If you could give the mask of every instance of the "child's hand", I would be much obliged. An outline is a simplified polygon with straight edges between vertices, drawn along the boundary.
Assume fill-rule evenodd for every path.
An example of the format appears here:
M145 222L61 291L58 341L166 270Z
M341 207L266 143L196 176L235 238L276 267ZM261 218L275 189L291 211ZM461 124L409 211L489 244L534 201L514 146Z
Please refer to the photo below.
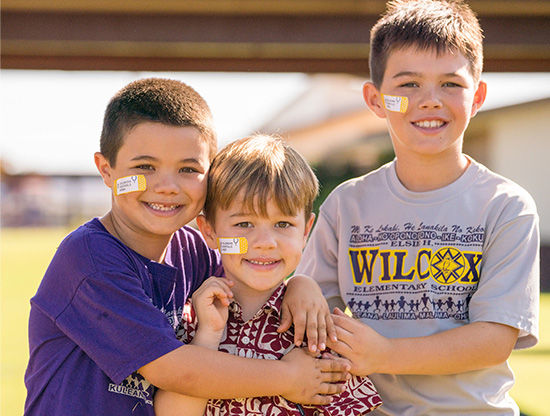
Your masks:
M233 294L230 288L234 283L224 278L210 277L196 290L192 296L193 306L196 312L198 322L198 326L193 344L217 349L220 340L226 325L228 317L228 307Z
M363 376L378 372L382 363L390 356L391 341L387 338L379 334L370 327L347 315L339 309L335 307L333 318L338 338L338 342L333 342L329 341L328 345L330 349L347 358L352 363L351 373L355 375Z
M296 403L320 405L325 405L331 402L331 395L342 393L345 389L344 383L337 383L351 378L349 371L351 366L346 360L337 358L325 359L314 358L310 356L306 349L298 348L294 348L280 360L289 363L294 371L295 376L288 382L288 392L281 395L287 399Z
M294 341L296 346L301 346L304 338L304 332L307 331L308 348L313 352L320 352L326 348L327 333L331 340L337 341L336 332L328 305L317 283L309 277L304 275L296 275L289 280L287 284L287 289L283 298L281 322L277 332L285 332L293 323L295 328Z

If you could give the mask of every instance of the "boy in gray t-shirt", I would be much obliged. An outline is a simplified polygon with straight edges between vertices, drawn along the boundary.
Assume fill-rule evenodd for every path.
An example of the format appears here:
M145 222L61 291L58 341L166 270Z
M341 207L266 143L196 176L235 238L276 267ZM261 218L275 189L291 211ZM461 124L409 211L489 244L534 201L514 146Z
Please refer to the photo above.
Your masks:
M378 116L386 119L396 159L378 170L340 185L325 201L297 272L312 276L321 286L326 298L342 298L355 320L336 309L334 317L339 342L328 342L329 347L353 361L352 373L370 376L385 403L374 414L402 415L480 414L519 415L519 410L508 393L515 379L506 361L513 349L535 346L538 338L539 248L538 216L533 198L520 186L496 174L462 153L463 136L469 122L485 101L486 84L480 80L482 68L482 33L476 16L464 2L439 0L394 2L371 31L371 80L362 89L367 106Z

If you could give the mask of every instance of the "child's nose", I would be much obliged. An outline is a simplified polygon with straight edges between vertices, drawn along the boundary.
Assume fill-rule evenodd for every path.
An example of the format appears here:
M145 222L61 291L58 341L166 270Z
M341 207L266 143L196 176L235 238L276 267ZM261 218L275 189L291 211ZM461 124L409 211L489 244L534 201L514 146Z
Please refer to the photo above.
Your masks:
M438 108L442 106L442 102L438 92L435 88L425 88L420 98L419 104L421 108Z
M267 227L258 227L254 234L254 238L253 242L254 246L258 249L272 249L276 247L276 241L275 236L272 230Z
M155 192L159 193L170 194L174 194L179 193L180 189L180 185L179 184L177 175L168 173L158 175L157 180L154 187Z

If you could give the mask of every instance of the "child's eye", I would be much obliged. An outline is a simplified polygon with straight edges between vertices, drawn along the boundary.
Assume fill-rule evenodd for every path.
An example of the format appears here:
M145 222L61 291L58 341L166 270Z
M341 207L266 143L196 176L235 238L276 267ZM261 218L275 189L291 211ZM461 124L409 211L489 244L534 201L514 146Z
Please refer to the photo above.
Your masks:
M292 224L286 221L278 221L275 226L278 228L288 228L292 226Z
M410 81L412 82L407 82L400 85L400 87L411 88L416 87L419 85L415 82Z
M180 172L187 173L194 173L199 171L195 168L191 167L185 167L180 169Z
M252 223L248 222L242 222L235 224L236 227L241 228L248 228L252 227Z
M135 167L136 169L145 170L154 170L154 167L152 165L142 164L144 165L139 165Z
M446 82L442 84L444 85L442 86L447 87L461 87L461 85L454 82Z

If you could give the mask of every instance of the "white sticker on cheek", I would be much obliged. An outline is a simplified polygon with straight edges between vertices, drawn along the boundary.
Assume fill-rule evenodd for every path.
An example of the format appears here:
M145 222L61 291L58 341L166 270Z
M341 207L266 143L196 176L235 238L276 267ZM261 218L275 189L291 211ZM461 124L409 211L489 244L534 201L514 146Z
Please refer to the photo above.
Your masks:
M115 194L116 196L127 193L131 192L140 191L144 191L146 188L146 180L144 175L134 175L120 178L115 181Z
M242 237L234 238L226 237L224 238L218 238L218 244L219 250L221 254L243 254L247 253L248 249L248 245L246 237Z
M408 105L408 99L407 97L387 95L388 94L382 94L384 102L385 108L390 111L403 113L407 111Z

